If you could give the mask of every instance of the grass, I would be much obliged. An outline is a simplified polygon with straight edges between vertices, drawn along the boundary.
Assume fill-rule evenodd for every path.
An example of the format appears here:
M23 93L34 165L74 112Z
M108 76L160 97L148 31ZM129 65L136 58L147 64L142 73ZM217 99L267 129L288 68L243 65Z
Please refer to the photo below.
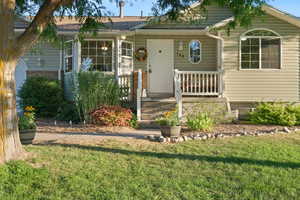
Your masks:
M54 199L81 200L92 199L119 200L136 199L140 200L165 199L175 200L180 199L223 199L233 200L252 199L270 200L275 199L286 200L299 199L300 193L300 134L295 134L286 135L251 137L243 137L230 139L206 141L192 141L174 145L146 144L132 144L109 141L100 146L64 145L58 144L34 146L27 146L26 150L34 153L35 157L27 161L12 162L0 167L0 200L13 199Z

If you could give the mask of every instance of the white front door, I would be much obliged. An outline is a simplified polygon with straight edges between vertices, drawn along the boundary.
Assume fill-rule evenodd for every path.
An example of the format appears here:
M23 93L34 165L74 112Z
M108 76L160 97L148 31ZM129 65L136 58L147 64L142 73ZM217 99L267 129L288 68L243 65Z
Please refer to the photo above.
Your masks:
M172 40L149 39L147 42L148 55L149 89L149 93L162 94L173 94L173 86L174 52L174 41Z

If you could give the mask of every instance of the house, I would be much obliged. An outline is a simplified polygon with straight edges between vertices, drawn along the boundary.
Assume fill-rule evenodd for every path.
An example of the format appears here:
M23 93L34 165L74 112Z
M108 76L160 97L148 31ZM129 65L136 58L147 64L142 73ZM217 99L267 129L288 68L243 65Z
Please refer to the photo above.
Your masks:
M70 82L70 73L80 71L81 63L88 58L93 59L92 69L115 74L117 78L124 77L138 70L142 71L143 92L148 98L141 98L142 114L142 119L153 119L155 116L154 107L160 111L172 104L176 103L174 96L175 87L174 82L174 69L179 80L184 103L203 103L220 102L227 110L236 109L249 109L253 103L263 101L299 102L300 96L300 19L267 5L263 6L266 15L254 19L250 28L238 27L229 33L222 28L234 18L230 9L220 7L214 4L207 6L207 12L202 16L202 23L195 24L185 23L147 23L147 18L140 16L124 16L123 2L120 6L120 17L111 17L112 25L107 17L102 20L109 27L99 30L96 37L87 35L83 43L76 40L79 28L79 23L71 19L62 20L58 25L60 34L64 43L63 48L55 47L45 43L39 43L41 51L37 54L28 53L22 58L28 67L28 76L39 74L55 77L65 81L65 89L67 97L71 95ZM190 7L197 8L202 2L197 2ZM22 31L25 27L19 26L15 31ZM194 111L193 107L183 109Z

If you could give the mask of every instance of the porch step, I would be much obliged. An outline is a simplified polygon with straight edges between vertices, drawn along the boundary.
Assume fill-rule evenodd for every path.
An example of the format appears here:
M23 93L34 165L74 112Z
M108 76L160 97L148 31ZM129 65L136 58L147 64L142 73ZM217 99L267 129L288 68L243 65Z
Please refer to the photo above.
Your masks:
M154 120L162 116L163 114L164 113L174 109L176 106L176 102L172 101L168 102L160 101L155 101L151 100L153 101L143 101L142 104L142 110L141 108L142 114L142 120Z

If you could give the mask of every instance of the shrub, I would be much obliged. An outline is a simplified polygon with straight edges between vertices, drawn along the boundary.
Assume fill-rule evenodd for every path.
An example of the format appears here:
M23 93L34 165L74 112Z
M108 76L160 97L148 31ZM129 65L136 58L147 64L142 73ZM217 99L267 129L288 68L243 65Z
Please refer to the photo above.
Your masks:
M157 119L156 120L157 123L161 126L179 126L180 124L180 120L178 116L178 110L177 108L173 110L168 112L165 112L162 117L161 117Z
M57 112L56 118L57 120L66 121L71 121L75 123L79 123L81 121L80 118L78 111L74 103L70 102L66 102L62 104L58 110L58 114Z
M96 124L107 126L130 126L133 118L133 114L130 109L123 108L120 106L115 106L103 105L105 106L101 106L97 109L91 112L90 115L93 123Z
M207 113L198 113L200 114L192 115L188 116L187 119L187 124L188 128L193 129L191 130L204 131L211 131L214 125L214 122L212 118L211 119Z
M19 117L18 126L19 126L19 130L26 130L35 129L36 127L35 116L35 112L34 114L35 109L31 106L26 106L24 110L25 110L24 114L23 115Z
M90 121L90 112L96 109L101 105L120 105L121 92L117 83L115 80L114 76L105 74L100 72L80 72L77 76L78 83L76 91L75 90L76 95L75 100L77 109L81 116L82 120Z
M250 113L250 120L252 123L259 124L270 124L275 125L292 126L296 124L297 123L296 110L298 111L298 118L300 113L299 109L295 109L293 106L284 104L282 103L260 103L253 112Z
M20 105L24 108L27 106L34 106L36 110L36 115L39 117L52 117L56 116L58 109L63 101L63 90L61 87L59 82L55 80L51 80L47 78L43 77L31 77L26 80L19 93L20 101Z

